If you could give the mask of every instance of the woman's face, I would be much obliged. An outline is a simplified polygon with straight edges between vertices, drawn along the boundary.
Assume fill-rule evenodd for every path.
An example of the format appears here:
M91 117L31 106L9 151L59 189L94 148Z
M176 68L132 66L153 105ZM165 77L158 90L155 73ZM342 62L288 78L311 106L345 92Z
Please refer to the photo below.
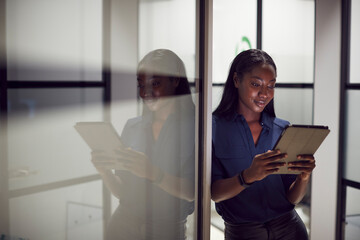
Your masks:
M273 99L274 95L274 91L276 80L276 73L274 67L268 64L262 64L252 69L252 71L245 73L241 80L235 72L233 79L235 87L238 89L238 93L239 97L238 102L238 113L242 114L246 114L261 113L269 102Z
M139 73L137 81L138 79L139 94L140 96L151 111L155 111L159 109L164 106L168 101L170 96L174 96L178 85L180 81L164 76L158 76L151 74L147 74Z

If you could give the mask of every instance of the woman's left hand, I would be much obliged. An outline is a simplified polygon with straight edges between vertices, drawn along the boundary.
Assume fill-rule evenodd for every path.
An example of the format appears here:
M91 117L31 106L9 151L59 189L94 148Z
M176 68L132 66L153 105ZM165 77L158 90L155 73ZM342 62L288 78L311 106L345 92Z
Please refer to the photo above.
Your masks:
M119 148L115 150L115 151L117 155L117 161L122 162L123 169L128 171L139 177L146 178L150 180L153 180L157 177L153 177L158 173L158 168L157 168L152 164L151 163L148 158L144 153L136 151L129 147L130 148Z
M289 162L288 165L288 169L291 171L298 171L302 172L297 176L301 178L301 180L307 180L309 179L312 172L316 165L315 163L315 159L313 155L298 155L297 158L300 161Z

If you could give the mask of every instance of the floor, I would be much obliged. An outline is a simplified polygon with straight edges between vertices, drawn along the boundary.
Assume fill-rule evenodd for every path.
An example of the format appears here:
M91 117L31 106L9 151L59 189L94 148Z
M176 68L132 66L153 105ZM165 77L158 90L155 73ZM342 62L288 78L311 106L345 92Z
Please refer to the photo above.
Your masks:
M345 240L359 240L360 238L360 215L351 215L346 217L345 232Z

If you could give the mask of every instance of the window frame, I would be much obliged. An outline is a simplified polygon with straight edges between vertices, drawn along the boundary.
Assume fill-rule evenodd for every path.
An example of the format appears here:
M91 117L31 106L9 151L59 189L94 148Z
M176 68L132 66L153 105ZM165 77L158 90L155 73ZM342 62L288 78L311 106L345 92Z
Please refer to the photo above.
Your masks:
M351 187L360 190L360 182L353 181L345 178L344 174L345 166L345 153L346 147L345 143L346 135L345 133L346 129L346 115L347 101L346 96L349 90L360 90L360 83L350 83L350 56L351 34L351 0L343 0L341 7L341 56L341 76L340 99L340 124L339 145L338 168L338 181L337 202L336 235L336 239L344 239L345 233L346 209L347 187Z

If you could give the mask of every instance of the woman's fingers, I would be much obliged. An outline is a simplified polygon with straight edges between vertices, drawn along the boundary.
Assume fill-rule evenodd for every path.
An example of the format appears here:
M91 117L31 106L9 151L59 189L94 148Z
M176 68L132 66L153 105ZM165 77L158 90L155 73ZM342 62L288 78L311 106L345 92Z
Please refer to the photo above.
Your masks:
M308 167L313 166L315 165L315 161L313 160L309 160L305 161L299 161L289 162L288 165L292 167Z
M289 162L288 164L289 168L314 168L316 166L314 161L298 161L296 162Z
M272 163L276 161L279 161L284 159L287 158L287 154L285 153L280 153L276 155L273 155L273 156L266 158L268 159L263 159L266 161L271 164Z
M265 153L256 155L255 158L262 159L269 159L267 158L272 157L280 154L282 153L278 150L270 150Z
M270 169L266 170L267 175L268 174L271 174L276 172L279 171L279 168L272 168L274 169Z
M298 155L297 157L298 161L289 162L288 165L292 167L315 167L315 159L313 155L308 155L304 154L306 155Z
M141 152L139 152L129 147L127 148L120 147L116 149L115 148L114 152L119 154L123 154L129 156L135 156L133 157L140 155L145 155Z
M286 165L286 163L284 162L280 162L276 161L278 162L271 162L266 165L267 170L272 169L278 168L277 169L281 167Z
M282 153L278 150L269 150L269 151L263 154L258 154L260 155L255 156L255 159L267 162L269 163L275 161L283 159L287 157L287 155L286 153Z
M282 153L278 150L270 150L265 153L257 155L255 157L249 171L252 175L253 180L260 180L267 176L268 175L274 173L278 171L280 167L285 166L285 162L281 160L287 157L287 153Z
M261 159L257 161L261 162L258 164L261 165L265 168L266 171L278 170L278 168L279 168L286 165L287 164L283 161L280 161L287 157L287 155L286 153L274 152L274 151L266 155L266 158L259 158Z
M289 167L287 168L291 171L298 171L307 173L311 173L316 166L314 156L312 155L300 155L296 158L300 160L299 161L289 162L288 165Z

